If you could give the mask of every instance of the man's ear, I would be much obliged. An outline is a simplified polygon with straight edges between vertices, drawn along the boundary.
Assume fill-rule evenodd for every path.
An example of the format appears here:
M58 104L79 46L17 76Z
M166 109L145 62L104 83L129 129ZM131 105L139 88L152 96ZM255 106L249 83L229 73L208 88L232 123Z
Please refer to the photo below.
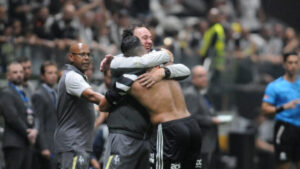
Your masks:
M6 74L6 79L10 80L9 79L9 75L11 75L9 73L11 72L7 71Z
M45 80L44 75L40 74L40 78L42 81L43 82L44 82L44 78Z
M70 53L69 52L68 57L69 62L73 63L74 61L74 56Z

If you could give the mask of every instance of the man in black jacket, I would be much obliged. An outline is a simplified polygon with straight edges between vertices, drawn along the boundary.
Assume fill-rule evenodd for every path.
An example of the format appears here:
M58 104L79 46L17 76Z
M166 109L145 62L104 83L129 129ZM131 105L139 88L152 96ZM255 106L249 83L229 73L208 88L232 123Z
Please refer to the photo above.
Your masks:
M201 153L203 160L203 165L208 167L210 169L214 163L212 161L213 156L216 152L218 148L218 130L217 126L220 122L216 117L216 113L208 99L205 93L205 89L208 85L208 80L207 73L206 69L202 66L198 65L192 69L192 83L193 85L185 89L184 92L186 102L188 110L197 121L201 129L202 133L202 142Z
M4 88L0 95L0 111L3 114L5 122L5 130L3 140L3 147L6 165L6 169L30 169L31 161L31 155L30 146L35 143L37 134L37 130L33 129L34 125L33 111L32 110L29 103L29 100L22 89L22 84L24 76L23 68L19 63L13 62L8 66L7 73L8 86Z
M54 87L56 85L58 78L57 68L56 64L52 62L46 61L41 66L40 71L41 79L43 83L33 95L32 100L33 106L38 118L40 123L39 130L40 145L39 150L41 150L41 155L42 155L40 160L41 164L41 168L46 169L56 169L56 162L54 158L54 134L55 128L57 124L56 110L57 100L57 93Z

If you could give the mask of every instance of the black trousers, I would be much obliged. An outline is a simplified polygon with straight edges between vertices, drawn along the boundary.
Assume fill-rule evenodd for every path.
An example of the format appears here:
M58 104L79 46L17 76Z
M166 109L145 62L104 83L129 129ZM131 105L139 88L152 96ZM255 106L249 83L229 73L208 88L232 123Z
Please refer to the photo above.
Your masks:
M48 159L44 157L41 155L39 156L40 168L41 169L57 169L57 163L56 159L55 159L51 157L51 159Z
M29 147L20 148L14 147L6 147L3 149L4 153L6 166L6 169L31 169L32 155L32 154Z

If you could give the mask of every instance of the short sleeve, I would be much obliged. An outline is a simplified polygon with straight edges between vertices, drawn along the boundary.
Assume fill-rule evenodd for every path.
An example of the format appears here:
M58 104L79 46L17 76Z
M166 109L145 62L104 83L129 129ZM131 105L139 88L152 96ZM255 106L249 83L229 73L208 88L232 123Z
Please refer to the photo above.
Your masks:
M66 74L65 82L66 90L68 94L73 95L79 97L81 97L82 92L88 88L92 88L91 87L85 80L81 75L73 71L71 71Z
M274 90L274 86L272 83L270 84L266 87L263 99L263 102L266 102L274 105L275 103L276 95L275 91L277 90Z

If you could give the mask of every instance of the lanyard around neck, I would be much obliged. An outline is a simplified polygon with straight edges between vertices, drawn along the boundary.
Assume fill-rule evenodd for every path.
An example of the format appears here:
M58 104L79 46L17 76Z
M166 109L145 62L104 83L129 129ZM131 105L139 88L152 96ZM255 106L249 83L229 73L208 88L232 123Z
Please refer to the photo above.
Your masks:
M9 82L9 84L16 92L17 90L17 92L22 99L26 106L28 104L29 100L26 96L25 93L17 88L16 85L12 84L14 83Z

